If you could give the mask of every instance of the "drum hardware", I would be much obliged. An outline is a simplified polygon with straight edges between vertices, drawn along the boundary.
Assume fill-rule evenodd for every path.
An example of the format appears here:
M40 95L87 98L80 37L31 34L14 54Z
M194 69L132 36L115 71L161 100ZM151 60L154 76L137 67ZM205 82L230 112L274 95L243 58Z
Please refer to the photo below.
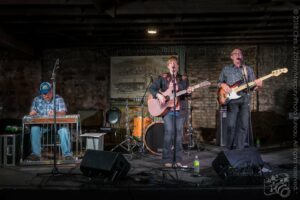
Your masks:
M187 127L187 131L186 136L188 136L188 146L187 144L188 150L188 156L190 151L193 147L194 149L195 144L194 139L194 133L193 135L194 130L192 126L192 108L191 103L192 105L192 100L190 99L188 99L188 112Z
M128 108L128 99L126 99L125 115L125 119L126 133L125 140L124 140L113 148L110 150L113 151L117 148L120 147L127 151L128 152L133 153L133 149L137 146L138 146L137 142L134 138L134 137L130 135L129 119Z
M145 99L147 92L148 91L150 87L153 82L153 78L151 74L150 76L150 80L148 84L140 101L141 111L141 129L140 127L141 133L141 138L144 138L145 131L144 118L144 105ZM144 152L145 148L144 142L142 145L142 149L139 150L142 152Z

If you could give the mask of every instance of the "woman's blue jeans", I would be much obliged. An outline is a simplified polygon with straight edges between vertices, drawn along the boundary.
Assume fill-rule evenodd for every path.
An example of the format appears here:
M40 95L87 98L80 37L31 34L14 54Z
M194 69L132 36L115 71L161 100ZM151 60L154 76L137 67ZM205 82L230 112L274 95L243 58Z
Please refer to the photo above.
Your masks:
M165 163L172 163L173 159L173 155L174 151L173 152L174 147L173 142L174 144L174 138L175 134L174 127L173 118L175 114L176 120L176 129L177 133L176 142L176 161L174 162L181 162L182 160L183 149L182 145L183 131L183 126L185 121L185 117L179 115L179 112L173 112L169 111L168 114L163 117L164 123L164 139L163 148L162 161Z

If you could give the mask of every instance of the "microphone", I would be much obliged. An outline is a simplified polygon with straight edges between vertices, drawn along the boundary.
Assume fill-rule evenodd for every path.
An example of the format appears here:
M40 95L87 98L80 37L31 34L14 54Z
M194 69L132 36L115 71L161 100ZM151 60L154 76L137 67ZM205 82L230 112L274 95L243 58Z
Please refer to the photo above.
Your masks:
M238 61L239 59L241 66L240 64L241 68L244 64L244 60L241 58L237 58Z

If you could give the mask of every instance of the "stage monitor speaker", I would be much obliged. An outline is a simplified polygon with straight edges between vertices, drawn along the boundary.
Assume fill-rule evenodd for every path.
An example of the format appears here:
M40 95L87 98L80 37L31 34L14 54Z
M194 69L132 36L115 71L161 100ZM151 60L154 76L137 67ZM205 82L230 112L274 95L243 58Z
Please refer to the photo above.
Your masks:
M232 176L246 176L257 175L259 171L260 171L264 164L264 163L257 149L253 147L249 147L251 148L247 148L240 150L233 150L221 151L212 163L212 165L214 169L220 177L225 178Z
M91 177L94 177L101 173L103 175L108 178L113 182L126 176L131 167L130 164L122 154L117 152L116 152L93 150L88 149L85 154L82 160L80 167L80 169L84 175Z

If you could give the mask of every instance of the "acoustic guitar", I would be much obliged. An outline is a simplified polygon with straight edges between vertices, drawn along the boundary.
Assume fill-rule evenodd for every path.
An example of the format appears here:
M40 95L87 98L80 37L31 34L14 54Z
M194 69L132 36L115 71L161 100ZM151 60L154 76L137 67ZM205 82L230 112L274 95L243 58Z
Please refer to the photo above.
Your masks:
M182 95L187 93L187 90L182 90L177 92L176 94L176 98L174 99L173 90L173 88L168 88L165 92L161 92L161 94L165 97L166 101L164 104L160 104L159 100L155 98L150 94L148 97L148 108L149 112L152 116L157 117L165 115L168 110L169 107L173 107L174 105L174 101L175 99L175 105L178 105L178 97ZM209 86L211 83L208 81L204 81L191 87L193 92L194 89L201 88L207 86Z

